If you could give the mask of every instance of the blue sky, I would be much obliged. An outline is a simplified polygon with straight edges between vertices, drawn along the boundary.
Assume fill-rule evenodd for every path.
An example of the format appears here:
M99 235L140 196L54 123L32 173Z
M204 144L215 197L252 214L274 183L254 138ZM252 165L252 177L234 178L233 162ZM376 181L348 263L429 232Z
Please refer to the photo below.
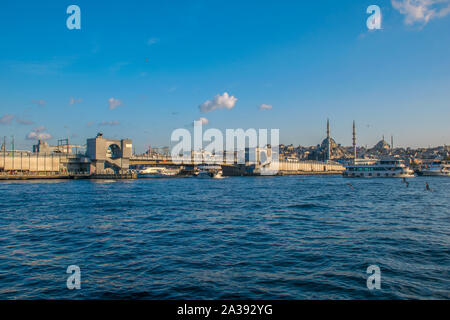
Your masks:
M72 2L60 1L26 1L2 3L0 17L0 136L15 136L17 148L29 149L35 138L50 136L49 143L68 136L72 142L81 144L100 131L110 138L132 138L137 152L143 152L147 146L169 146L171 132L177 128L191 128L192 121L202 117L209 120L204 128L279 128L281 144L316 145L325 137L326 118L330 118L333 137L340 143L350 146L352 119L358 123L358 145L373 145L384 135L394 135L396 146L432 146L450 144L450 3L430 0L312 1L198 1L76 1ZM368 31L366 8L373 3L381 7L383 17L381 30ZM68 30L66 9L71 3L81 7L81 30Z

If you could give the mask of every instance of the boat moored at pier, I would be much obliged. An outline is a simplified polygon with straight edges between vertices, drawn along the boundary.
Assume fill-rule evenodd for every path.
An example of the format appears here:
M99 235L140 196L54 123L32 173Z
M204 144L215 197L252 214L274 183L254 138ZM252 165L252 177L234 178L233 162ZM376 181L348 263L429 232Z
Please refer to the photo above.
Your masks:
M378 177L401 178L407 178L414 177L414 171L407 166L402 160L396 159L388 159L384 160L378 160L373 163L368 162L364 163L357 163L346 166L346 170L342 173L344 177L353 177L374 178Z
M438 160L434 160L434 161L428 164L423 165L418 171L418 175L423 176L445 176L450 177L450 161Z
M154 167L148 167L138 172L138 177L141 178L158 178L174 176L178 175L180 173L180 169L178 168L155 167Z
M223 177L223 173L222 168L221 166L201 166L200 168L199 166L193 175L199 178L212 178L219 179Z

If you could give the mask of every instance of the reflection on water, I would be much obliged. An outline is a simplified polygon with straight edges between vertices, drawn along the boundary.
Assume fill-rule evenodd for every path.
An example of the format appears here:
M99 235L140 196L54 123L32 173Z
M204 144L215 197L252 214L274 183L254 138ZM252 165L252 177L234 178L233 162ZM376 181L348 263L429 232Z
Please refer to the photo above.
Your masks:
M0 216L0 299L25 298L31 299L60 298L91 299L95 298L194 299L235 298L272 299L325 299L450 298L450 278L448 273L450 262L450 178L411 178L409 188L398 179L351 180L337 177L284 177L208 179L158 179L123 181L105 180L53 180L0 182L1 205ZM373 263L381 267L382 290L370 292L366 286L366 268ZM81 290L67 290L66 284L68 265L79 265L82 273ZM429 183L435 192L425 192L425 180Z
M34 179L30 180L0 180L0 185L17 184L49 184L64 183L68 181L67 179Z

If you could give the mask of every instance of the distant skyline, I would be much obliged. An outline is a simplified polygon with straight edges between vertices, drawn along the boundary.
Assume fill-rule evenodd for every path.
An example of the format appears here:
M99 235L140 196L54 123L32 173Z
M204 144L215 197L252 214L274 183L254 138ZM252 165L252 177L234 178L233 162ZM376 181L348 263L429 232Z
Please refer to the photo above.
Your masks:
M200 120L206 128L258 128L280 128L280 143L309 146L319 144L326 136L326 119L330 119L331 135L337 143L348 146L352 143L352 121L356 121L359 146L372 146L385 136L388 143L393 134L395 147L426 147L450 144L450 0L306 1L152 1L25 1L3 3L0 17L0 137L14 135L16 148L29 150L39 137L53 144L67 136L74 144L81 144L99 132L110 138L131 138L137 152L144 152L148 146L170 146L170 133L177 128L192 128L193 120ZM366 8L378 4L382 13L382 30L368 31ZM81 30L68 30L66 8L72 3L81 7Z

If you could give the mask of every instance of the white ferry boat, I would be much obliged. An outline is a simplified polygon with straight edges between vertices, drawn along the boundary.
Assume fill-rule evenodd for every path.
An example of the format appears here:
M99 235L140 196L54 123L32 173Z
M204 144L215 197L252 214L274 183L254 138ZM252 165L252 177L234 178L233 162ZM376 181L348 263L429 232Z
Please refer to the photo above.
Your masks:
M426 176L449 176L450 178L450 162L448 161L436 160L432 162L423 166L422 167L418 173L419 175Z
M405 178L414 177L414 171L404 164L403 160L393 159L386 160L379 160L374 163L359 163L346 166L346 170L342 173L344 177L363 177L368 178L375 177L384 177Z

